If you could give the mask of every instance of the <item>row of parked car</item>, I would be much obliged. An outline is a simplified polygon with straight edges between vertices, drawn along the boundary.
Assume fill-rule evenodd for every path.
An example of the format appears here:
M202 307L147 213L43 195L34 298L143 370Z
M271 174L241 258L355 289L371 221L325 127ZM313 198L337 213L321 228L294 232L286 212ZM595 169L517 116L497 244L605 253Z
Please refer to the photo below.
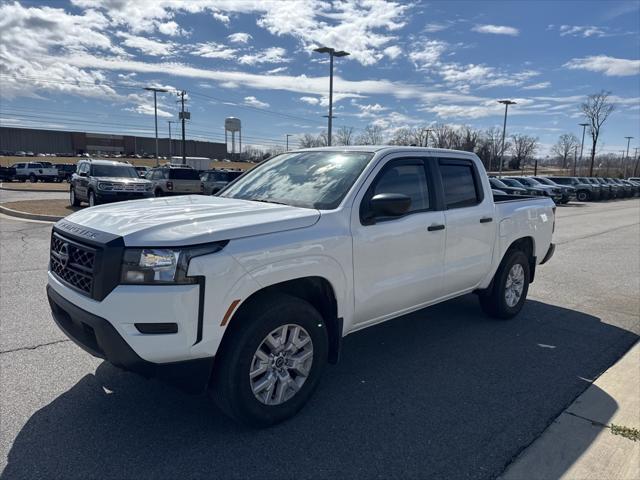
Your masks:
M37 162L22 162L16 163L8 167L0 167L0 179L3 181L19 181L24 182L29 181L34 183L39 181L46 182L56 182L69 181L76 168L76 164L58 163L53 163L46 161L41 161Z
M188 166L182 165L165 165L150 169L146 167L135 167L128 163L106 160L89 160L80 160L77 166L77 170L70 180L70 203L74 206L79 206L83 201L92 206L102 203L152 197L159 197L171 195L205 194L214 195L230 182L242 174L242 171L216 170L200 172Z
M490 177L490 182L494 192L500 194L546 196L552 198L556 204L565 204L574 199L581 202L624 198L628 198L640 195L640 177L632 177L626 180L600 177L573 177L551 176L530 176L526 177Z

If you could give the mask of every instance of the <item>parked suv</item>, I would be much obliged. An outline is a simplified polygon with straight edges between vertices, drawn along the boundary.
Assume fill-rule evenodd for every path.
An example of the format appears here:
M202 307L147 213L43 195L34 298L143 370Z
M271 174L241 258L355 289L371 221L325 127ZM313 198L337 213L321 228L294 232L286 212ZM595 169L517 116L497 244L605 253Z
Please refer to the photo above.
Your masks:
M90 159L80 161L77 165L77 171L72 176L70 183L70 204L74 206L80 206L81 202L86 202L91 206L109 202L145 198L152 195L152 183L147 180L139 178L137 173L133 166L127 163L105 160L94 160Z
M202 183L198 172L191 167L167 165L161 167L155 168L148 172L145 178L149 180L153 183L153 194L157 197L169 195L177 195L200 194L202 191Z
M576 189L572 187L567 185L561 185L547 178L543 177L539 177L531 177L540 183L547 186L553 187L560 190L562 193L561 200L560 198L559 203L564 204L568 203L572 197L576 197L575 196Z
M58 181L65 181L70 182L72 176L76 171L76 164L67 164L57 163L52 166L58 170Z
M203 193L207 195L214 195L217 193L228 184L240 176L244 172L238 171L214 170L203 172L200 177L202 181Z
M577 178L575 177L568 177L548 176L549 179L561 185L566 185L574 187L576 190L576 196L577 200L582 202L587 201L592 201L597 198L596 187L590 183L585 183Z

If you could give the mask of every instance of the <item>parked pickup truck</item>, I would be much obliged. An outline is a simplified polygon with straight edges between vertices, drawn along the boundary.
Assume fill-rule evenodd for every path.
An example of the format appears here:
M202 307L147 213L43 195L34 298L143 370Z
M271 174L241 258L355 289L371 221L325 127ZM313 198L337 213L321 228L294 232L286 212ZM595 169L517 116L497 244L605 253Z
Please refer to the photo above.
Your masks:
M217 404L231 417L258 427L277 423L295 414L309 399L327 362L338 362L343 336L449 299L475 291L486 314L506 320L521 311L536 268L553 256L554 204L550 197L492 196L489 180L475 153L412 147L333 147L290 152L266 160L213 197L196 195L143 199L81 210L56 223L52 231L47 293L55 321L70 338L90 353L125 369L174 381L191 391L209 390Z
M27 180L31 182L44 181L52 182L56 180L58 176L58 170L52 166L46 166L41 163L33 162L23 162L21 163L17 163L11 166L17 171L14 178L23 182Z

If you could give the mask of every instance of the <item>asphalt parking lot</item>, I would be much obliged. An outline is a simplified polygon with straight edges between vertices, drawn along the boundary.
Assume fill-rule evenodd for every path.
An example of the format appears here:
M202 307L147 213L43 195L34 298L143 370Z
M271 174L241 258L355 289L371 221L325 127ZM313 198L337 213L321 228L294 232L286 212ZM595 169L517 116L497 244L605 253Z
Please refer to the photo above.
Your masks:
M485 318L472 294L354 334L346 338L341 364L329 367L316 394L298 416L280 426L258 431L238 426L219 413L204 396L189 396L168 386L121 371L81 351L60 332L51 319L44 292L50 225L0 218L0 423L0 478L261 478L441 478L494 479L522 449L536 439L555 417L637 341L640 328L640 199L601 203L575 203L558 209L555 240L558 249L550 263L539 268L524 311L514 320L503 322Z

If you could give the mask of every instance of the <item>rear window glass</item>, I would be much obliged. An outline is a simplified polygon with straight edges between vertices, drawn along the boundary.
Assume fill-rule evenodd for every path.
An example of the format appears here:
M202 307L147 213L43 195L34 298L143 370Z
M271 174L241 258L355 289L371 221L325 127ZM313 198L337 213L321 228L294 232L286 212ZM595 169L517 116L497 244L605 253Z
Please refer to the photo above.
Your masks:
M200 176L196 170L190 169L185 168L185 169L180 168L178 169L169 169L169 178L175 180L200 180Z

